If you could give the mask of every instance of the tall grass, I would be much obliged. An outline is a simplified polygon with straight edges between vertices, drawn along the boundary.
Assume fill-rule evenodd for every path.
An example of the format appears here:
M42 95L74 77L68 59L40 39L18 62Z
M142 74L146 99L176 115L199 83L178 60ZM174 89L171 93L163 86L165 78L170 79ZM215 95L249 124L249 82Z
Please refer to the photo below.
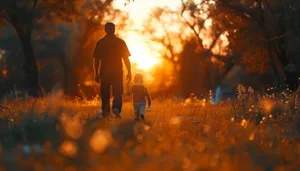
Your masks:
M146 113L146 122L137 122L133 120L133 106L129 103L124 103L123 120L116 120L112 118L104 120L98 118L97 113L100 103L96 100L89 101L75 100L67 100L59 96L51 96L40 99L32 99L28 97L21 97L7 100L1 106L0 111L1 165L3 169L14 170L106 170L297 170L300 165L299 121L299 111L298 92L292 95L287 93L258 95L253 92L255 96L246 95L236 100L229 100L223 101L216 105L210 103L209 98L203 99L192 98L179 100L170 99L162 101L155 101L151 112Z

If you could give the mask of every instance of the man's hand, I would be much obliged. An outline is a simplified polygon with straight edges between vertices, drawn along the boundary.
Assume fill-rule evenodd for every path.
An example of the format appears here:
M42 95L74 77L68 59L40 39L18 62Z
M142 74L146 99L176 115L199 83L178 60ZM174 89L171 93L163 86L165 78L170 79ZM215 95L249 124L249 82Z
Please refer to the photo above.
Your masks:
M132 77L130 72L127 76L127 83L129 84L130 83L132 78Z
M97 74L95 76L95 80L99 85L100 83L100 76L101 75Z

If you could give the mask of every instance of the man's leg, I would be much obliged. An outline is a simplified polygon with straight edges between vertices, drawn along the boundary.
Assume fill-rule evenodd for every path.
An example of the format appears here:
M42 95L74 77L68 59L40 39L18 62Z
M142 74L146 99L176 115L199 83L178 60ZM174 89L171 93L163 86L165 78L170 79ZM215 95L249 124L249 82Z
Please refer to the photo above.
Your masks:
M120 114L122 110L122 102L123 86L123 79L122 75L119 75L115 76L115 77L113 81L112 88L114 98L113 101L113 106L112 106L114 114L119 115L120 115Z
M109 115L110 111L110 84L107 79L102 79L101 82L101 94L102 106L103 114L101 114L105 117Z

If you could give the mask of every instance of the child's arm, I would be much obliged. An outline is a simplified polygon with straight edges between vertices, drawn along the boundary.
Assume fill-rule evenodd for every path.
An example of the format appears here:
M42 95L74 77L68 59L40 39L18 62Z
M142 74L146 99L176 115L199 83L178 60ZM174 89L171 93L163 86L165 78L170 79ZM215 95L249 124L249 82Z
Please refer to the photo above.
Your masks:
M128 96L132 94L132 91L129 83L128 85L127 83L126 90Z
M150 108L152 103L151 97L147 89L148 88L145 88L146 96L148 104L148 108Z

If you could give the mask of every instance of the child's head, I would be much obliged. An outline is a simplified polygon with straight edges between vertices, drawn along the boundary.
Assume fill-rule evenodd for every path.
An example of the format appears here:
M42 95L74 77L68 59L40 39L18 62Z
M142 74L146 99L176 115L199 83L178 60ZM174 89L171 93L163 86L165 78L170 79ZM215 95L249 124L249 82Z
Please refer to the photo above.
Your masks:
M143 83L143 75L141 74L136 74L134 78L134 83Z

